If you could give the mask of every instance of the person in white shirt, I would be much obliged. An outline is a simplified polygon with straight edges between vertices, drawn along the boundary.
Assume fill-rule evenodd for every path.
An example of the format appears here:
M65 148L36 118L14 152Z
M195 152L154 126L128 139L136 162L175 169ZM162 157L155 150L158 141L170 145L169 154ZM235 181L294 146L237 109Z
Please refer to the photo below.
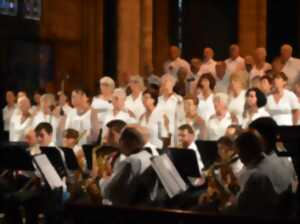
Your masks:
M171 74L176 80L177 78L177 73L180 67L182 67L186 69L189 74L191 71L189 63L185 60L181 58L180 57L181 53L181 49L176 46L172 45L174 46L170 46L169 51L169 60L167 60L164 64L164 72L167 73Z
M229 49L229 53L230 57L227 59L225 61L227 68L228 73L231 74L237 72L238 70L242 70L244 69L244 65L245 61L240 55L240 50L238 45L236 44L232 44Z
M198 74L199 78L202 74L207 73L212 73L215 77L216 71L215 72L216 61L212 58L214 58L214 50L212 48L208 47L205 47L203 51L203 61L202 63L199 71Z
M60 91L57 93L58 99L58 105L56 109L57 110L59 110L55 112L62 114L61 115L67 114L65 115L69 116L76 111L69 105L69 102L68 97L64 92Z
M260 76L260 81L259 88L265 95L266 96L270 95L272 91L272 87L273 79L270 75L265 75L261 77Z
M9 128L9 141L16 142L20 141L24 141L25 131L32 126L32 117L30 113L31 105L30 100L26 97L21 97L18 99L17 106L17 111L15 111L11 118Z
M112 99L112 95L115 88L115 83L113 79L107 76L103 76L105 77L100 78L99 82L100 84L100 94L97 96L93 97L91 105L93 109L95 109L98 115L98 118L99 122L100 122L104 120L104 117L108 110L112 109L112 103L111 105Z
M40 110L35 113L37 114L33 114L33 128L35 128L39 123L43 122L47 122L51 124L53 129L53 142L57 143L56 142L57 138L57 130L59 125L60 117L61 116L59 112L61 111L57 110L55 110L56 106L56 102L55 98L53 94L47 93L48 94L44 94L41 98L41 106Z
M76 89L72 91L72 95L71 102L75 110L76 111L66 118L64 129L70 128L74 129L80 133L80 140L78 144L81 145L89 143L93 143L97 141L99 136L100 124L99 124L96 111L90 106L88 97L85 91L81 89Z
M149 142L154 145L158 148L163 148L163 143L162 139L164 138L168 138L169 132L169 126L166 126L168 122L165 122L166 119L168 119L166 115L165 117L162 112L157 108L158 98L158 92L147 90L146 89L143 93L143 103L145 107L146 111L140 118L139 123L142 127L146 127L149 131Z
M136 120L139 120L140 116L145 112L145 109L142 100L142 93L144 89L144 82L142 77L137 75L133 76L131 76L129 82L129 86L131 94L128 96L127 97L125 103L125 108L133 114Z
M196 86L199 78L198 73L200 69L201 65L201 59L197 58L192 58L190 62L191 66L191 72L192 73L188 74L187 81L188 85L187 86L187 94L194 94L195 90L196 90Z
M198 100L198 106L197 111L198 115L202 117L206 123L215 112L213 102L213 93L216 82L212 74L210 73L204 73L200 78L198 82L197 87L200 88L200 94L197 96Z
M12 116L15 111L16 107L16 97L13 91L7 91L6 94L6 105L3 109L2 114L3 117L4 131L9 132L9 128L10 122Z
M269 63L266 62L267 53L265 48L261 47L256 49L254 55L254 59L255 63L250 73L250 75L249 79L252 80L255 76L259 76L261 77L267 73L265 72L273 68L272 67Z
M176 80L173 76L169 74L166 74L162 76L161 81L161 95L158 99L157 109L158 108L164 116L167 116L169 123L171 138L171 145L175 145L177 141L176 140L177 138L176 133L177 127L179 127L182 123L184 119L184 110L183 101L182 97L174 93L173 88L175 84Z
M232 118L228 110L227 104L228 106L229 99L228 95L227 95L223 93L216 93L214 96L214 103L215 111L216 113L212 116L211 117L207 123L206 128L206 139L208 140L215 141L219 139L221 137L225 135L227 127L234 123Z
M136 123L136 119L135 119L133 114L125 108L125 104L126 94L124 90L120 88L116 88L113 93L112 100L112 102L113 108L108 111L105 116L105 118L103 124L103 133L105 134L107 130L106 128L106 124L111 121L114 120L119 119L117 120L122 120L128 124Z
M283 67L281 71L285 73L288 78L287 87L290 89L292 89L293 85L294 84L296 80L300 78L300 59L292 57L293 51L293 47L287 44L284 44L281 48L281 52L280 57L282 64L283 62Z
M184 97L184 105L185 119L184 123L189 124L193 129L195 133L195 138L198 139L203 139L203 137L205 126L205 121L202 117L198 115L197 110L198 103L199 101L197 97L191 96L190 97L189 95Z
M218 93L216 92L228 93L229 81L230 76L228 72L226 67L226 63L223 61L218 61L216 64L216 81L216 85L214 89L214 92Z
M253 121L261 117L268 117L271 115L265 110L265 106L267 102L267 101L266 97L263 92L262 92L257 88L251 88L247 90L246 95L245 109L243 115L242 128L248 128L248 125Z
M268 96L267 101L266 109L270 114L272 118L276 121L277 125L285 125L289 126L292 125L296 125L299 119L299 104L296 95L292 92L287 89L286 90L287 81L288 83L288 78L285 73L281 72L282 73L276 74L274 75L274 79L273 83L274 87L274 92L270 95Z
M230 99L228 107L230 113L237 118L239 124L241 124L242 120L242 116L244 111L245 99L246 87L247 89L248 84L247 80L247 76L244 71L240 71L235 73L230 76L230 90L231 92Z
M198 165L200 175L201 174L204 167L203 160L202 162L201 156L197 147L195 143L195 134L193 128L188 124L183 124L185 125L181 125L178 129L178 136L179 142L182 148L187 149L193 150L195 153L196 158Z
M35 114L39 111L40 111L41 107L40 102L42 95L46 93L41 89L37 89L39 90L34 91L33 97L34 105L32 107L32 113Z

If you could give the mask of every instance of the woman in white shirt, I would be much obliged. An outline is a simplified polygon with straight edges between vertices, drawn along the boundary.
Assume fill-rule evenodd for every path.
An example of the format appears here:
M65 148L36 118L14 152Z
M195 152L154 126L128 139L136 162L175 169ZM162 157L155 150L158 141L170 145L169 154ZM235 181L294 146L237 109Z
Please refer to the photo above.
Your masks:
M253 121L261 117L270 117L269 113L265 110L265 106L267 102L266 95L257 88L251 88L247 90L246 95L246 100L244 113L243 115L242 128L248 128L248 125Z
M254 59L255 63L250 73L250 80L252 80L255 76L259 76L262 77L268 70L272 69L272 68L271 64L267 63L266 60L267 53L265 48L261 47L255 50Z
M204 73L200 78L197 85L197 88L200 88L200 93L198 96L198 107L197 111L199 116L203 118L206 123L215 112L213 102L213 91L216 83L215 79L211 73Z
M151 144L155 145L158 149L163 147L163 143L162 138L167 138L168 137L168 133L169 127L164 124L167 123L163 120L168 118L166 118L163 114L156 106L158 102L158 93L153 91L145 90L143 93L143 103L145 107L146 111L140 118L139 123L141 126L146 127L149 131L150 136L149 140Z
M93 97L93 99L91 105L96 111L98 115L98 119L100 123L102 121L105 119L104 117L107 111L113 108L112 107L111 101L112 103L112 95L115 88L115 83L113 79L107 76L103 76L99 81L100 85L100 94L97 96Z
M27 129L31 127L32 123L32 117L30 113L31 105L30 100L26 97L23 96L18 99L18 105L17 103L18 108L16 112L12 115L9 128L10 130L9 136L9 140L15 142L20 141L24 141L25 133Z
M211 117L207 123L206 128L206 136L207 140L215 141L219 139L221 137L225 135L226 131L227 128L232 124L234 124L233 120L229 112L227 107L229 99L227 95L228 94L220 93L216 93L214 97L214 105L216 113Z
M79 145L81 145L89 143L95 143L97 140L99 136L100 125L99 124L96 111L92 108L91 107L88 101L88 98L86 94L83 90L79 89L76 89L72 91L72 97L71 101L74 108L75 108L75 112L71 115L66 118L65 129L71 128L74 129L79 132L79 133L81 137L79 143Z
M296 125L299 119L299 105L298 100L295 94L291 91L287 89L286 88L288 79L285 73L281 72L282 73L275 74L274 77L274 91L272 94L268 96L266 109L270 113L271 117L275 120L278 125L285 125L289 126L292 125Z
M133 76L131 76L129 82L129 86L131 94L128 96L127 97L125 102L125 106L127 110L131 111L136 119L139 120L140 116L145 112L145 109L142 100L142 93L144 89L144 82L142 77L137 75Z
M247 85L248 87L247 74L243 71L238 71L240 72L233 73L230 78L230 88L231 94L228 107L229 111L232 115L236 117L238 124L241 124L244 110L245 100L245 96Z

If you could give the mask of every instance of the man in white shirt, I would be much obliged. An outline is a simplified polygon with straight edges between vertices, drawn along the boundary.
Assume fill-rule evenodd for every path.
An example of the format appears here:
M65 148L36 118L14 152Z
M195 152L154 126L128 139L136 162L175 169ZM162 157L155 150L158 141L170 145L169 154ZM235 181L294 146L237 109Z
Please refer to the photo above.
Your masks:
M205 47L203 51L203 62L198 73L199 78L202 74L206 73L210 73L214 75L215 77L216 71L215 72L216 61L212 58L214 58L214 50L212 48L208 47Z
M296 58L292 57L293 50L292 46L288 45L289 44L284 44L281 48L281 53L280 57L282 62L284 65L282 69L282 73L283 72L287 75L288 79L288 86L290 89L294 87L293 86L296 80L300 78L300 60Z
M238 70L242 70L244 67L245 60L240 56L240 50L238 45L236 44L232 44L229 49L229 50L230 57L229 58L225 60L226 66L227 64L227 69L229 73L230 75Z
M44 122L40 122L35 129L36 136L37 140L37 143L42 147L55 147L55 145L53 141L52 142L53 136L53 129L50 123Z
M3 108L3 111L2 116L3 114L4 131L9 131L10 120L16 108L15 101L16 101L16 97L13 91L7 91L6 94L6 101L7 105Z
M216 85L214 89L214 90L216 93L219 92L228 93L229 82L229 78L230 76L226 68L226 63L223 61L218 61L216 65Z
M200 69L201 65L201 59L197 58L192 58L190 62L191 64L191 73L188 75L187 80L187 88L188 94L193 94L196 89L196 86L199 79L198 73Z
M195 136L193 128L188 124L183 124L185 125L181 125L178 129L178 139L184 149L189 149L194 151L196 156L197 161L200 174L202 173L202 169L204 168L204 164L203 163L199 152L197 147L195 143Z
M181 69L181 67L185 68L188 73L188 75L191 71L191 69L189 63L185 60L180 57L181 55L181 49L174 45L170 47L169 52L169 60L167 60L164 64L164 69L165 73L169 73L170 74L177 79L177 73L180 67Z

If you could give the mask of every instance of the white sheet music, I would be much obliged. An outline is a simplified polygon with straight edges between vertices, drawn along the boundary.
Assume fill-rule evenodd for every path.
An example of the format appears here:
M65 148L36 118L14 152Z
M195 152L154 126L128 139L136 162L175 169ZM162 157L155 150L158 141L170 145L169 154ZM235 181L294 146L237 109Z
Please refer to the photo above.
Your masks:
M34 162L37 166L40 172L41 172L52 190L58 188L63 187L64 183L49 160L46 155L42 154L40 154L35 156L34 155L33 161L34 159Z
M178 194L187 190L188 188L186 184L169 158L165 153L164 155L153 157L151 158L152 166L157 174L163 185L169 197L171 198Z

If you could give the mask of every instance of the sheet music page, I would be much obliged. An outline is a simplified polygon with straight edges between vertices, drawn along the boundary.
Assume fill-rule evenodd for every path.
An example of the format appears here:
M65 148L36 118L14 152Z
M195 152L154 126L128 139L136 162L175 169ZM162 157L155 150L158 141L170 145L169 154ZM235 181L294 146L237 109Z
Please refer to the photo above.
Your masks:
M171 198L178 194L187 190L187 186L179 174L172 162L166 154L165 155L157 156L152 158L152 165L154 169L162 183L170 198Z
M63 187L64 184L62 180L49 160L46 155L42 154L35 156L33 159L38 168L43 175L52 190L54 190L52 189Z

